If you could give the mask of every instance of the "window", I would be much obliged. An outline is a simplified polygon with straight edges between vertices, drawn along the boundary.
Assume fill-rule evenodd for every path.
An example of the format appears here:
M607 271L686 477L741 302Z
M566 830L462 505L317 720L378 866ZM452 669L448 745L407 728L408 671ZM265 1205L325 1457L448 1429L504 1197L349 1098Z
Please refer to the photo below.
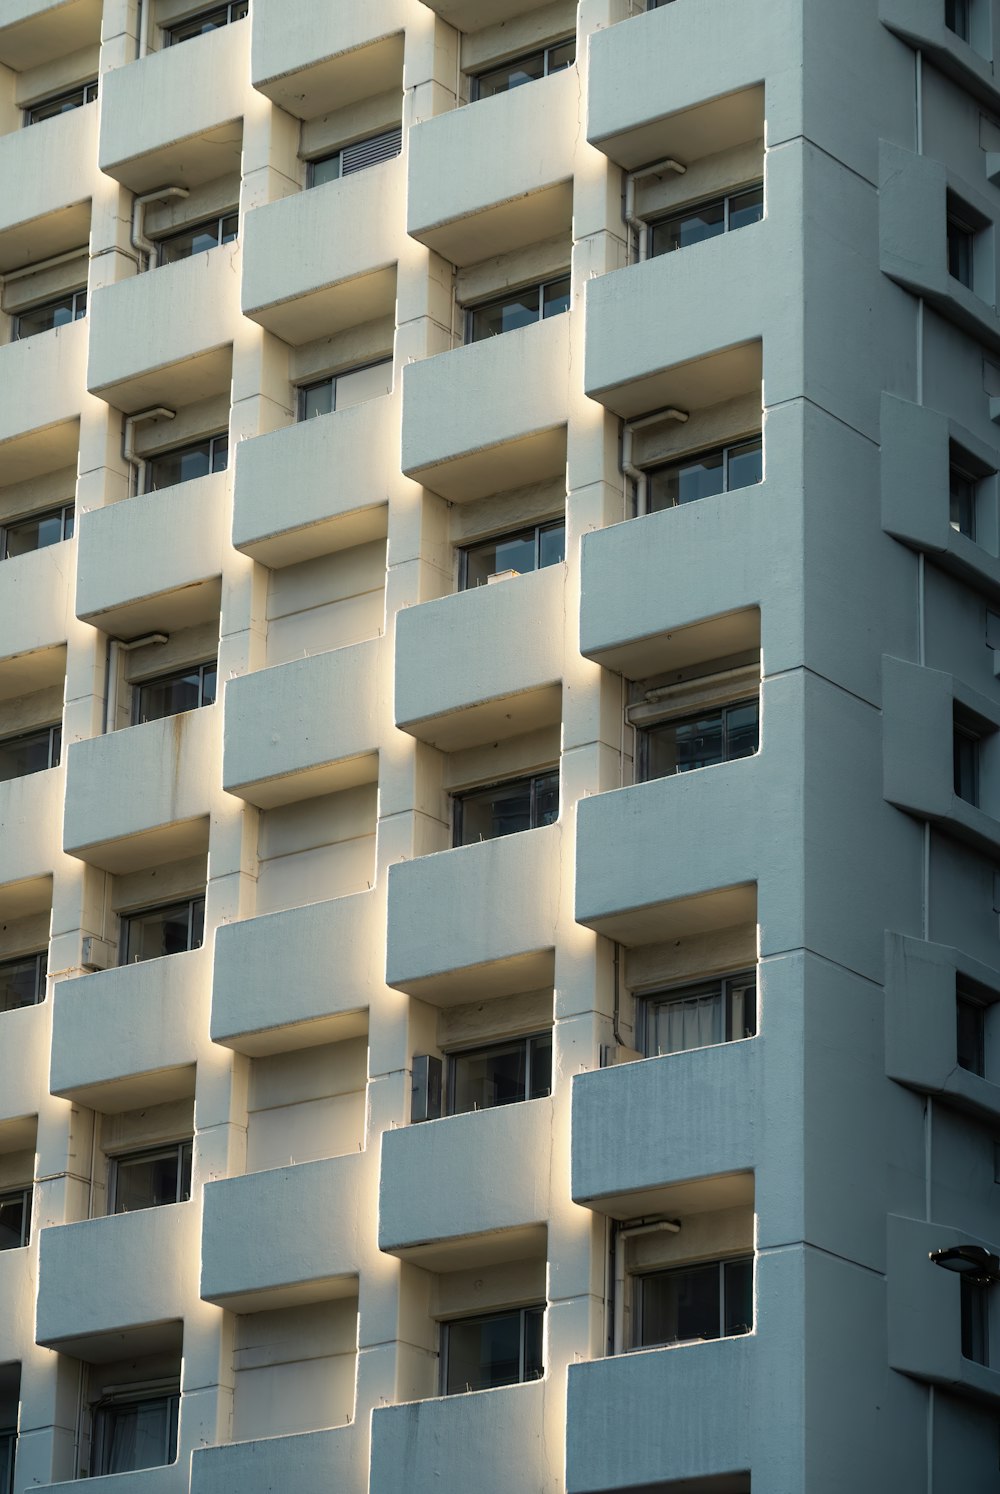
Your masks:
M47 952L42 951L0 962L0 1013L12 1011L38 1004L46 998Z
M959 464L952 460L949 470L949 519L951 528L973 540L976 538L976 501L978 480Z
M503 93L535 80L560 72L573 65L576 55L575 37L571 37L472 77L472 99L477 100Z
M756 977L753 971L681 988L653 993L643 998L643 1008L646 1056L652 1057L704 1047L751 1037L756 1034Z
M398 156L402 149L402 128L398 126L390 130L350 144L308 163L307 172L307 184L310 188L322 185Z
M974 995L960 987L956 994L957 1040L957 1058L958 1066L981 1077L985 1075L985 1043L986 1005Z
M643 782L748 757L757 753L759 745L759 698L710 708L696 715L669 719L639 730L637 764L639 781Z
M544 1305L532 1306L444 1323L441 1328L442 1394L449 1395L539 1380L543 1374L542 1343Z
M158 264L161 266L175 262L236 240L238 235L238 212L234 211L190 227L159 240L158 245Z
M346 370L341 373L301 386L298 391L298 417L300 421L348 407L391 392L392 382L392 359L388 358Z
M56 299L38 305L14 317L13 322L13 340L21 340L68 324L85 317L87 305L87 290L83 288Z
M449 1057L447 1114L456 1115L548 1096L551 1092L552 1040L551 1031L454 1054Z
M968 289L973 287L975 229L967 219L961 215L960 205L949 199L947 222L947 256L948 274Z
M159 454L149 459L147 465L146 492L157 491L213 473L226 470L228 461L228 433L221 434Z
M17 1435L15 1428L0 1429L0 1494L13 1494L14 1459L16 1447Z
M760 183L722 197L712 199L649 223L648 255L654 257L687 247L762 220L764 206L763 187Z
M91 1476L124 1473L172 1463L176 1459L179 1394L175 1387L170 1394L152 1390L131 1394L124 1392L106 1397L95 1409L94 1443Z
M129 964L179 952L184 952L200 948L203 942L205 900L203 895L183 901L151 908L123 917L121 964Z
M466 342L470 343L511 331L567 311L570 303L570 276L566 274L537 285L527 287L519 291L511 291L502 296L466 310Z
M170 46L215 30L235 21L245 18L248 14L250 0L231 0L231 3L223 4L202 12L168 29L166 33L166 44Z
M112 1212L118 1214L187 1201L191 1195L192 1141L185 1140L165 1147L147 1149L114 1158L111 1165Z
M462 846L552 824L558 819L559 779L558 769L468 792L455 797L455 818L454 845Z
M31 1186L0 1193L0 1250L16 1249L27 1245L30 1237L32 1190Z
M9 559L47 547L73 537L75 506L71 504L15 520L0 527L0 559Z
M945 0L945 26L964 41L969 42L971 38L971 0Z
M0 740L0 782L11 780L59 765L61 746L61 725L53 725L32 732Z
M762 440L759 436L738 443L690 455L680 460L650 468L646 474L646 512L655 512L760 483L763 477Z
M565 557L565 522L561 519L469 546L461 550L459 586L463 590L485 585L491 576L509 571L522 574L562 562Z
M677 1267L634 1277L636 1304L634 1316L636 1335L635 1348L700 1341L745 1334L753 1330L753 1259L748 1256L729 1260Z
M214 661L140 683L133 687L133 725L150 722L215 703L216 695L217 667Z
M24 116L24 125L29 126L74 110L98 98L98 80L94 79L83 84L74 89L52 96L33 105L26 110Z
M979 804L979 773L980 739L977 733L955 721L953 728L953 783L956 796L974 806Z
M985 1366L989 1364L989 1310L988 1287L962 1276L960 1283L961 1353L964 1358Z

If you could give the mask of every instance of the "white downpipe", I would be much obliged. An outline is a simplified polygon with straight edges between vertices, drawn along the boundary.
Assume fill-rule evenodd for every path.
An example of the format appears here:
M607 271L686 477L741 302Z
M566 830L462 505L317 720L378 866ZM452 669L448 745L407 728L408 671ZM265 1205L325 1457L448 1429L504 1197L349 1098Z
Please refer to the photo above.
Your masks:
M144 212L146 205L172 198L186 198L190 195L188 189L174 185L164 187L148 193L136 196L133 200L131 239L133 246L140 257L145 256L145 268L150 269L156 254L156 245L144 234Z
M678 1234L681 1227L678 1221L663 1220L627 1227L618 1231L615 1242L614 1353L619 1354L624 1351L625 1307L625 1240L641 1235L666 1231Z
M631 250L631 235L635 235L638 245L640 262L646 258L646 248L645 237L641 230L645 227L644 221L635 215L635 183L651 176L660 175L670 170L683 175L688 168L673 158L666 158L626 174L625 207L624 217L630 231L630 242L629 246Z
M637 514L645 513L646 499L646 475L644 471L634 466L632 461L633 443L633 433L649 425L668 420L675 420L680 423L686 423L689 418L689 413L676 408L672 407L625 422L623 426L621 467L624 477L636 484ZM627 488L623 496L627 510Z
M155 407L127 417L124 424L123 456L135 476L135 497L144 491L146 462L135 453L135 429L137 425L153 419L174 419L176 412L164 407Z

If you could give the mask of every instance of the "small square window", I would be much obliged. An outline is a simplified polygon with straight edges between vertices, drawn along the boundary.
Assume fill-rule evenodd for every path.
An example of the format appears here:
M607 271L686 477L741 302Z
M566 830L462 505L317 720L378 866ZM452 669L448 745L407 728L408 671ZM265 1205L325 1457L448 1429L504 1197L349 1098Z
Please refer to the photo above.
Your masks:
M544 1305L532 1306L463 1319L441 1324L442 1394L451 1395L528 1382L542 1377L544 1371L542 1354Z

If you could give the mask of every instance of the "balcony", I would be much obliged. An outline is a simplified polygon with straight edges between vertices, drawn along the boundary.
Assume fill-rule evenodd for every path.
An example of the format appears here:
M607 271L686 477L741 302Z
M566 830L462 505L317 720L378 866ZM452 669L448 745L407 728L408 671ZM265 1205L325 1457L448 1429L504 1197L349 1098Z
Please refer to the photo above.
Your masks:
M364 1228L359 1222L370 1218L374 1207L372 1169L365 1155L358 1153L210 1182L205 1187L201 1250L201 1297L235 1312L257 1311L357 1295L357 1280ZM271 1221L274 1227L262 1227L262 1221Z
M0 886L50 877L61 856L59 821L64 784L65 767L61 766L0 782L0 824L5 828L0 838Z
M367 1484L367 1461L358 1428L353 1425L289 1436L266 1437L260 1440L194 1449L191 1466L190 1494L271 1494L280 1489L305 1491L331 1488L345 1492L359 1490Z
M5 484L29 480L39 474L77 465L81 408L85 397L85 378L89 321L85 319L0 347L0 383L5 393L0 415L0 446Z
M573 162L578 126L579 79L575 67L549 78L478 102L473 107L449 111L415 126L410 135L406 230L412 236L460 267L565 233L568 239L571 231ZM496 168L483 172L482 161L490 160ZM504 140L503 152L495 152L495 141Z
M232 342L240 324L239 291L239 245L235 242L95 291L90 304L90 354L87 378L90 390L127 414L161 405L172 409L230 391ZM240 27L236 23L187 46L190 51ZM182 46L157 55L172 58L186 49ZM108 76L114 78L131 70L126 67Z
M462 32L474 32L489 26L505 23L529 11L542 8L537 0L533 3L529 0L424 0L425 4L446 22Z
M61 682L65 672L65 645L74 620L73 578L74 560L72 544L64 542L3 561L0 565L0 697L7 698Z
M64 847L68 853L113 873L150 867L202 853L207 847L207 818L213 801L220 752L221 708L214 705L69 745Z
M253 32L251 72L253 86L293 116L308 120L403 86L403 29L411 12L406 0L381 0L375 5L338 7L326 6L307 22L289 16L286 0L258 0L252 12Z
M341 179L254 209L246 217L242 302L244 314L293 346L394 313L396 273L405 181L401 156ZM294 256L286 251L291 242L297 246Z
M211 968L209 950L202 948L59 982L54 991L50 1092L107 1114L179 1098L193 1093L195 1062L203 1042L205 1019L209 1008Z
M221 471L164 490L142 495L80 514L78 536L78 572L76 609L79 616L110 633L135 638L151 631L173 631L218 617L222 561L227 549L227 474ZM122 556L129 556L129 565L122 565Z
M182 1319L197 1296L196 1264L199 1256L198 1207L194 1201L46 1228L41 1231L37 1304L36 1342L86 1359L91 1339L149 1324L165 1324Z
M879 19L895 35L928 58L936 68L994 111L1000 109L1000 91L990 59L989 13L973 10L973 26L978 27L984 22L987 29L979 35L973 35L973 45L969 45L945 25L944 8L934 0L879 0Z
M253 1056L279 1052L356 1037L367 1031L367 1006L376 982L381 982L381 925L373 891L366 892L220 926L216 933L211 1028L212 1041ZM281 970L280 1001L276 996L274 970ZM335 967L339 975L333 985L328 973Z
M192 188L219 177L241 172L242 122L248 86L250 42L250 23L225 26L181 47L168 47L103 75L99 168L133 192L143 193L168 183Z
M565 465L569 354L569 313L408 365L403 376L402 471L451 501L466 501L563 473Z
M38 1110L40 1077L45 1074L49 1039L49 1008L43 1004L2 1013L3 1040L0 1044L0 1122L14 1120L35 1114ZM10 898L11 888L0 888L4 917L17 916L24 906ZM47 904L51 902L51 882L44 883ZM0 1252L0 1263L5 1259L6 1252ZM0 1302L3 1302L3 1290L0 1286ZM34 1146L34 1142L26 1140L25 1145Z
M0 209L0 271L31 264L90 243L91 197L98 180L94 164L96 148L97 108L85 106L26 129L17 130L0 137L0 178L8 184Z
M103 0L7 0L0 32L0 63L16 71L26 71L88 47L100 45Z
M433 1270L448 1269L448 1261L457 1259L456 1242L462 1241L461 1267L531 1255L543 1241L550 1200L552 1100L540 1099L441 1119L383 1133L379 1201L379 1249Z
M395 469L393 451L398 428L399 404L394 396L383 396L243 442L237 446L233 531L234 547L273 569L386 537L387 528L387 496ZM329 481L331 471L339 474L336 484ZM274 499L281 492L280 506Z
M628 170L664 158L674 158L685 164L764 135L764 79L787 50L789 19L781 9L763 0L705 0L697 6L666 7L594 33L590 39L587 140Z
M478 999L551 986L560 883L561 828L558 824L394 864L389 870L387 984L443 1007L467 1001L473 989Z
M509 737L561 722L565 567L561 564L410 608L398 614L396 635L395 702L396 723L400 728L446 752Z
M378 778L377 721L382 640L373 639L251 673L230 681L226 687L223 786L227 792L265 809L374 782ZM331 717L331 701L339 703Z
M31 1329L25 1321L24 1305L33 1298L34 1286L31 1253L28 1249L11 1249L0 1252L0 1342L12 1346L24 1343Z

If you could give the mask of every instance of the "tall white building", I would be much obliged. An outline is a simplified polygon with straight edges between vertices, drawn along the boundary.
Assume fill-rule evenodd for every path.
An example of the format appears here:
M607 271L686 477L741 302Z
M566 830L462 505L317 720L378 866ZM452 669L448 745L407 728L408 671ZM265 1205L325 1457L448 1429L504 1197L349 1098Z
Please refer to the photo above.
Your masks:
M84 1478L103 1494L982 1494L1000 1480L1000 321L1000 0L660 0L420 0L0 0L0 1494L26 1494Z

